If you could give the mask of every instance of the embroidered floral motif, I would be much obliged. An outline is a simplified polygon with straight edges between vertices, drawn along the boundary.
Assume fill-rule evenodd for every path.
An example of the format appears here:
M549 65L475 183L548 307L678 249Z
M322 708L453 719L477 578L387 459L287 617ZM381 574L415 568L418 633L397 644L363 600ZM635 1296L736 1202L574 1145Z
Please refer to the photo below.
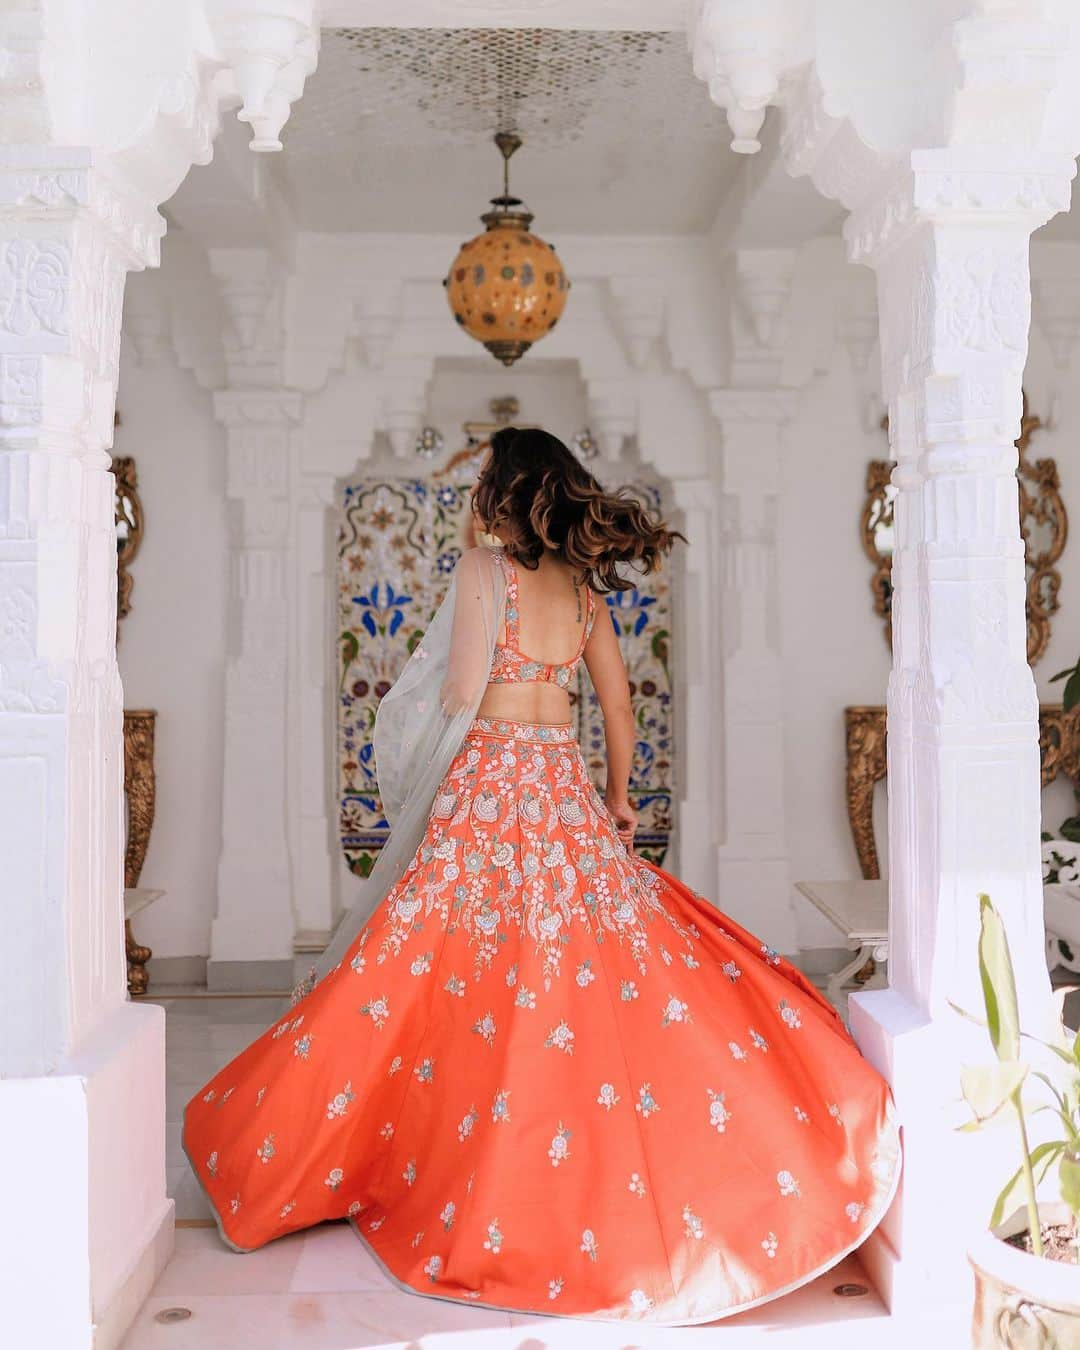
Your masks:
M340 1186L344 1178L344 1174L343 1169L336 1167L330 1170L323 1183L330 1189L336 1191Z
M410 968L410 973L414 976L420 976L430 971L433 957L433 952L429 951L416 956L411 963Z
M474 1024L472 1029L474 1033L479 1034L489 1047L493 1045L496 1033L496 1026L493 1014L488 1012Z
M639 997L637 986L635 981L622 980L620 987L620 999L626 1003Z
M762 1241L760 1245L769 1259L774 1259L778 1249L778 1240L775 1234L770 1231Z
M639 1198L644 1198L646 1194L646 1187L639 1174L635 1172L631 1176L628 1188L631 1192Z
M555 1048L563 1051L569 1055L573 1054L574 1033L564 1019L548 1035L544 1042L545 1048Z
M774 966L779 966L781 962L781 958L778 952L766 944L762 942L760 950L767 963Z
M347 1217L356 1217L361 1212L362 1206L360 1201L354 1201L350 1203L347 1212Z
M446 992L459 997L464 997L465 991L467 986L464 980L455 975L451 975L444 987Z
M517 990L515 1001L515 1006L520 1008L531 1009L535 1009L536 1005L536 994L523 986Z
M413 1186L416 1180L417 1174L417 1168L415 1159L409 1159L406 1164L402 1174L403 1179L409 1187Z
M280 1219L286 1219L293 1211L296 1207L296 1201L294 1200L286 1203L281 1209L279 1215Z
M794 1113L797 1121L801 1123L808 1123L810 1115L797 1105L794 1108Z
M689 1023L692 1019L689 1013L688 1005L674 996L669 996L662 1013L661 1023L664 1027L678 1023Z
M630 1301L633 1311L637 1313L645 1313L652 1309L653 1305L653 1301L642 1289L633 1289L630 1294Z
M293 1045L293 1051L295 1056L306 1061L309 1057L313 1036L308 1033L296 1039Z
M264 1086L258 1090L255 1103L256 1109L262 1104L267 1088Z
M402 1056L398 1055L392 1059L388 1072L388 1076L394 1076L403 1066Z
M800 1029L802 1024L799 1012L795 1009L785 1000L779 1000L778 1009L785 1024L793 1030Z
M367 963L365 955L361 952L357 952L350 961L350 968L355 972L359 974L363 973Z
M487 1237L483 1244L484 1250L490 1250L494 1255L498 1255L501 1251L504 1238L496 1218L491 1221L487 1228Z
M865 1205L858 1202L851 1202L846 1205L844 1213L853 1224L857 1224L865 1211Z
M370 1017L376 1029L382 1030L390 1016L389 1003L386 995L376 999L363 1004L360 1009L361 1014Z
M432 1082L434 1080L435 1062L432 1058L425 1058L414 1069L414 1075L420 1083L425 1084Z
M763 1053L767 1053L769 1049L769 1044L767 1040L755 1030L751 1027L748 1032L755 1047Z
M209 1156L206 1163L206 1168L208 1175L212 1178L216 1178L218 1167L218 1160L219 1156L217 1151L213 1151ZM263 1160L268 1162L268 1159Z
M650 1084L646 1083L639 1090L639 1100L634 1109L646 1118L659 1111L660 1107L651 1093Z
M590 984L595 981L596 976L592 968L592 964L591 960L586 960L579 965L576 973L575 980L578 986L585 989Z
M553 1167L557 1167L563 1162L567 1161L570 1157L569 1142L572 1133L560 1122L556 1133L552 1139L548 1154Z
M348 1106L355 1098L349 1081L345 1084L342 1090L327 1104L327 1119L333 1119L343 1117L346 1113Z
M724 1133L728 1122L731 1118L731 1113L725 1105L725 1093L706 1089L709 1100L709 1124L720 1133Z
M564 1286L564 1280L561 1278L554 1278L549 1281L548 1290L548 1296L549 1300L555 1300L561 1293Z
M746 1061L749 1057L747 1052L736 1042L731 1041L728 1047L733 1057L737 1061Z
M843 1122L839 1106L835 1103L830 1103L827 1108L829 1116L834 1119L837 1124L842 1126Z
M388 1122L382 1126L379 1133L382 1138L388 1140L392 1138L394 1134L394 1126L392 1122Z
M782 1196L800 1196L800 1191L798 1182L791 1172L786 1170L781 1170L777 1175L777 1182Z
M610 1112L613 1106L621 1100L615 1089L614 1085L609 1083L605 1083L600 1086L597 1102Z
M449 1232L453 1225L456 1215L456 1206L454 1202L450 1200L444 1207L439 1216L445 1231Z
M587 1255L590 1261L595 1262L598 1260L598 1244L595 1235L591 1229L585 1229L582 1234L582 1238L580 1246L580 1251Z
M687 1205L682 1209L682 1217L684 1225L684 1232L687 1237L696 1240L702 1239L704 1232L702 1219Z
M442 1269L442 1261L441 1257L437 1255L432 1255L424 1264L423 1268L424 1272L432 1283L438 1282Z
M256 1150L256 1155L262 1163L267 1164L272 1160L276 1153L275 1137L273 1133L266 1135L262 1143Z
M458 1129L458 1136L460 1141L463 1142L471 1135L474 1128L479 1119L479 1115L475 1106L471 1106L469 1111L459 1124Z
M510 1116L508 1099L510 1094L508 1090L500 1090L496 1092L492 1107L492 1118L495 1123L504 1123L509 1122Z

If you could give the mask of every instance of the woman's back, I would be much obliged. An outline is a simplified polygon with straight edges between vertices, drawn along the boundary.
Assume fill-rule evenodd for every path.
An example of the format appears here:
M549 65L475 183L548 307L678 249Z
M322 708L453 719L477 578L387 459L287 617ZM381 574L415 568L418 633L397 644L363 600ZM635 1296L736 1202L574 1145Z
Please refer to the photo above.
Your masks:
M493 672L479 712L483 716L530 723L560 724L571 721L569 693L592 623L596 599L571 566L550 553L544 553L533 570L516 564L505 554L498 555L506 576L506 608L498 634Z

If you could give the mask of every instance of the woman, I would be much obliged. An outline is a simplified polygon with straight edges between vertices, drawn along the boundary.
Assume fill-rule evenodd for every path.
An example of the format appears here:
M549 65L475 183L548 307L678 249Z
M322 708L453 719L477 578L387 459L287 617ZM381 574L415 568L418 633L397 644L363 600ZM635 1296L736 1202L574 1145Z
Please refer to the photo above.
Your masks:
M883 1215L895 1186L900 1158L887 1087L853 1045L834 1010L792 965L631 849L637 821L627 795L634 729L627 681L613 624L597 616L598 594L627 587L626 564L650 573L679 538L628 496L606 493L558 440L542 431L499 430L473 495L476 518L504 547L466 552L447 601L380 710L375 740L381 789L393 833L373 878L375 911L350 917L332 945L330 968L287 1016L214 1078L186 1109L185 1146L230 1244L243 1251L322 1220L347 1217L393 1278L411 1292L512 1310L679 1324L709 1321L786 1292L819 1274L860 1243ZM591 787L572 727L568 690L583 660L604 713L608 766L605 800Z

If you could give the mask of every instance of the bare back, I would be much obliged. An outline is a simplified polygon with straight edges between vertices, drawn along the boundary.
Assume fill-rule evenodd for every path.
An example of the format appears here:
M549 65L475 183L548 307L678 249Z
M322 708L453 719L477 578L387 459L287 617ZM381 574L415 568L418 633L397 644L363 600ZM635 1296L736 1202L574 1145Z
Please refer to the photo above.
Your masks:
M576 582L574 570L551 554L544 554L535 571L507 562L508 574L506 612L497 637L495 666L478 715L536 724L565 724L571 720L571 706L567 687L583 653L595 609L595 599L586 586Z

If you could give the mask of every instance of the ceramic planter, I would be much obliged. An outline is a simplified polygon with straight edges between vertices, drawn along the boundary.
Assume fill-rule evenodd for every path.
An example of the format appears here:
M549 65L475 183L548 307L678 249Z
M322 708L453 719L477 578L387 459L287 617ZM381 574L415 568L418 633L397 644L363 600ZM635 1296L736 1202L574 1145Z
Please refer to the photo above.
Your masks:
M1080 1346L1080 1264L1036 1258L1003 1240L1027 1229L1026 1210L1020 1210L993 1232L982 1233L968 1251L976 1282L972 1345L975 1350L1078 1350ZM1067 1222L1070 1212L1061 1204L1039 1206L1044 1223Z

